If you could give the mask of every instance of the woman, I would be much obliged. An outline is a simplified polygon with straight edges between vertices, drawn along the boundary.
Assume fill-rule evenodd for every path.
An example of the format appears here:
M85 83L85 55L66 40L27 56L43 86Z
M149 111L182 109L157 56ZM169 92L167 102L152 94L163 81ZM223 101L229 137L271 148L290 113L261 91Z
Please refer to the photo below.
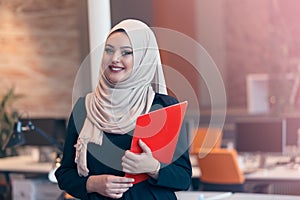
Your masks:
M143 152L139 154L135 154L129 151L137 117L152 110L178 103L176 99L167 95L165 83L159 52L154 34L146 24L137 20L128 19L121 22L114 27L109 34L105 44L102 60L99 80L96 90L78 101L74 107L68 123L68 135L65 142L64 153L61 165L55 173L60 188L75 197L82 199L129 199L136 200L155 199L159 200L176 199L175 191L188 189L191 181L191 167L188 152L188 146L184 129L182 128L172 164L161 163L152 156L151 149L140 139L139 144ZM135 174L145 173L149 175L148 180L133 184L134 179L126 177L124 173Z

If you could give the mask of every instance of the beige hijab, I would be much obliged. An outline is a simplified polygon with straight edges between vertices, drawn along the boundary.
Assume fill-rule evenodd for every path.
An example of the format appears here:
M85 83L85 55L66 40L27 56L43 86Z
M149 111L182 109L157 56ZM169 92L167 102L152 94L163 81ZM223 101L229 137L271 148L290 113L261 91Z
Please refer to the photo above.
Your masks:
M103 132L118 134L125 134L134 129L136 120L139 115L149 112L151 106L154 98L155 93L167 94L166 86L156 39L154 34L148 26L142 22L137 20L129 19L121 22L111 29L109 34L119 29L125 30L131 42L133 50L133 55L134 61L132 73L129 78L116 84L110 83L103 74L103 66L101 66L98 84L96 90L86 96L85 104L87 112L87 116L77 141L75 162L77 163L78 174L81 176L87 176L89 172L86 159L87 151L87 144L90 142L100 145L102 144Z

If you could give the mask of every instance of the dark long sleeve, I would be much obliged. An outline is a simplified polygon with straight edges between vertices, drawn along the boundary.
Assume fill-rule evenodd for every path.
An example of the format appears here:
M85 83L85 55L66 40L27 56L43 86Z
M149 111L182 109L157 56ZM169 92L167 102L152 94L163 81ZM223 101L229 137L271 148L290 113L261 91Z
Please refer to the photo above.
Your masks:
M76 144L78 136L77 127L81 125L77 123L81 120L74 120L74 114L75 112L73 111L70 117L67 129L67 136L65 142L62 162L60 167L56 170L55 174L58 181L58 184L61 189L67 192L73 196L82 199L88 199L86 187L86 184L88 177L81 177L78 175L76 162L74 162L75 156L75 149L74 145ZM75 106L74 110L78 111L84 102L82 98ZM84 111L81 111L82 115L84 116ZM80 116L79 114L75 116Z
M180 144L183 145L179 148L177 144L177 149L175 153L174 158L175 159L171 164L167 165L166 165L162 163L162 167L159 173L158 180L150 179L150 183L156 185L170 188L175 191L182 190L187 190L190 186L191 182L192 170L189 157L188 150L184 147L188 147L187 142L185 146L185 144ZM184 136L181 135L180 139L179 137L179 143L183 143ZM186 132L182 132L183 135Z
M188 148L189 148L188 140L188 136L186 132L186 128L183 123L183 125L181 128L180 134L176 148L173 158L173 162L168 165L161 163L161 169L157 180L149 179L150 183L155 185L169 188L175 191L180 190L187 190L190 186L191 182L192 170L190 161ZM178 103L177 99L167 96L161 96L163 97L154 101L166 107Z
M155 185L169 188L174 191L185 190L186 190L190 187L191 181L191 177L192 173L191 169L190 164L187 164L190 162L188 156L184 154L183 156L182 156L177 160L173 163L167 166L162 168L159 173L159 176L157 180L151 179L148 181L152 184Z

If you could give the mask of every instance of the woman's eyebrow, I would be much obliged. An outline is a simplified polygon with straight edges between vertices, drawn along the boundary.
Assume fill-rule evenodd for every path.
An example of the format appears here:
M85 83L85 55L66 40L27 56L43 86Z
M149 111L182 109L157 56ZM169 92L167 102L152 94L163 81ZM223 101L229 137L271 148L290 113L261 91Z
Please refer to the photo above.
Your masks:
M123 49L128 48L132 49L132 47L130 46L122 46L119 48Z
M106 44L106 46L110 46L108 47L114 48L114 46L109 44Z
M122 46L119 48L124 49L128 49L126 48L134 49L130 46ZM113 48L114 48L116 47L110 44L106 44L106 46Z

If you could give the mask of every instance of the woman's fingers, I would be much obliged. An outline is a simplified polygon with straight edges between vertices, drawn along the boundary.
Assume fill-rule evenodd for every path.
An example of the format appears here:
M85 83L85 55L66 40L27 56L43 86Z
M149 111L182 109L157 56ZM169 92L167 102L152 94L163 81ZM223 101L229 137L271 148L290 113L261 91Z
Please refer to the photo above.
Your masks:
M109 197L114 198L120 198L122 197L124 192L126 192L129 188L133 186L132 181L133 183L134 179L125 177L111 177L111 178L107 193Z
M135 181L134 180L133 178L122 177L116 176L112 176L111 182L114 183L118 183L116 184L120 183L123 184L127 183L131 183Z
M144 152L148 154L152 154L152 152L150 148L140 139L139 141L139 145L143 151Z
M91 176L88 178L87 185L87 190L90 192L96 192L104 196L107 196L111 198L118 198L122 197L123 193L127 191L129 188L133 186L134 179L132 178L117 176L111 175L107 175L103 174L105 175L99 175Z

